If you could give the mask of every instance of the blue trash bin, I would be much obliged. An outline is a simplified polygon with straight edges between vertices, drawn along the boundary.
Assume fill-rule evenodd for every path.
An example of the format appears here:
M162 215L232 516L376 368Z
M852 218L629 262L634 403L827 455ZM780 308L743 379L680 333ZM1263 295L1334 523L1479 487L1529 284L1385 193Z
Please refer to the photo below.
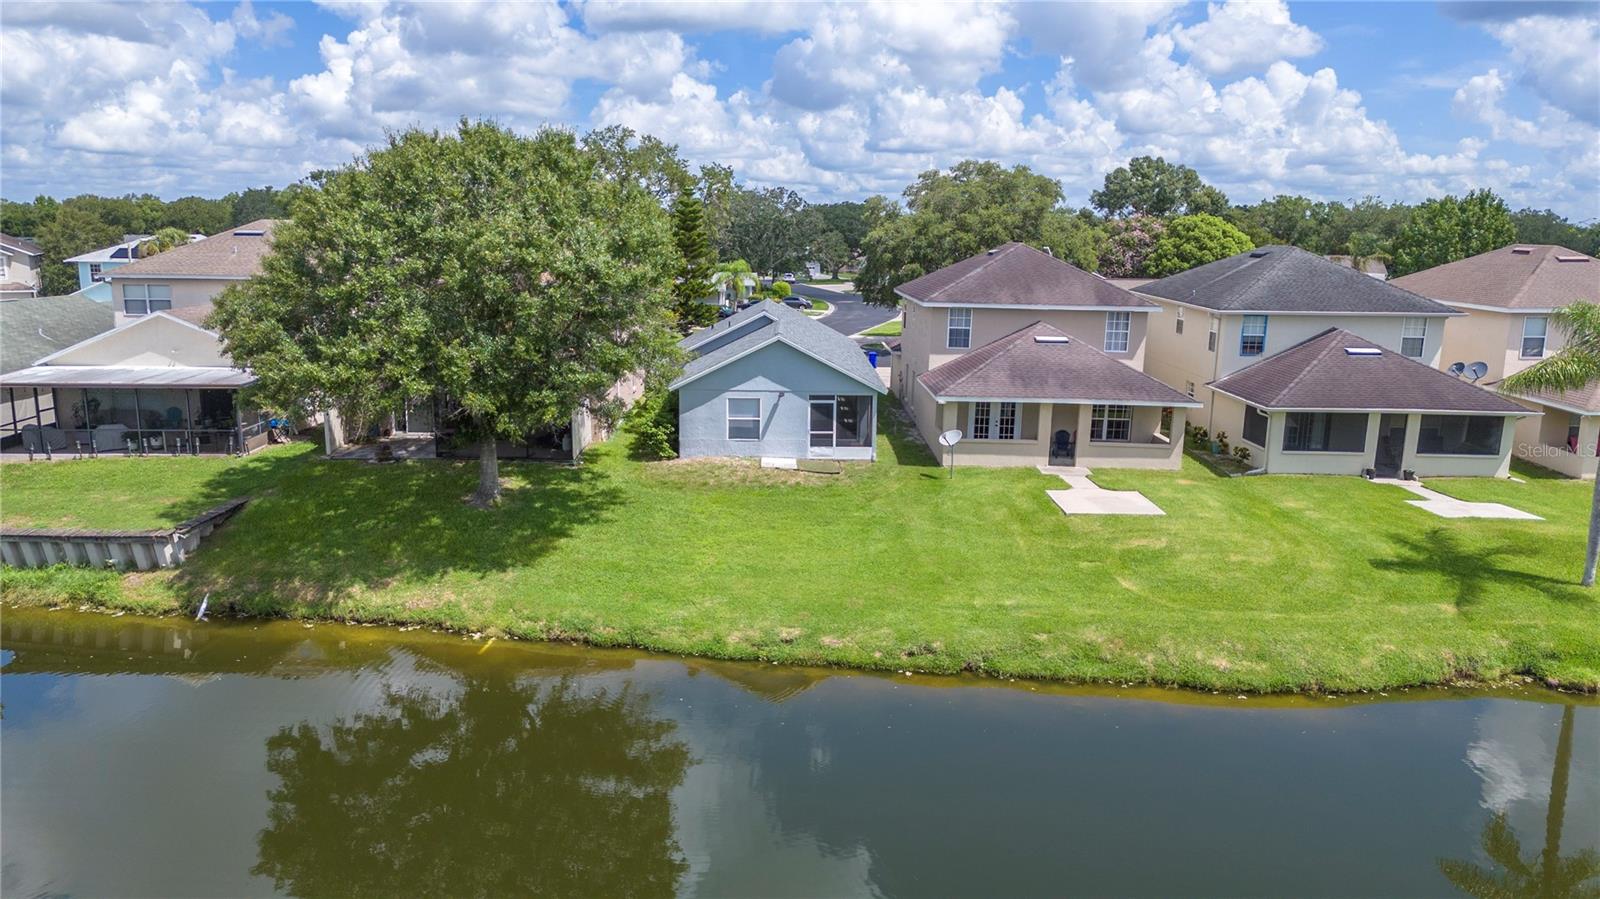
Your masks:
M877 362L878 354L876 350L867 350L866 353L870 365L875 368L877 367Z

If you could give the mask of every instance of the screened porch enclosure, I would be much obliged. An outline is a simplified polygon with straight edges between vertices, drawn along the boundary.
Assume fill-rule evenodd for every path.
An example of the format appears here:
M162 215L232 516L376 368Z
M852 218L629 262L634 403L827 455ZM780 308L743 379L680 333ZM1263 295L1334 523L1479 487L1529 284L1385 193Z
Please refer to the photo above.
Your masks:
M5 441L7 450L49 455L58 453L189 454L245 453L258 449L267 443L268 419L264 411L241 409L234 388L5 387L0 396L11 416Z
M874 397L870 395L830 395L809 396L808 455L812 457L858 459L871 458L875 431Z

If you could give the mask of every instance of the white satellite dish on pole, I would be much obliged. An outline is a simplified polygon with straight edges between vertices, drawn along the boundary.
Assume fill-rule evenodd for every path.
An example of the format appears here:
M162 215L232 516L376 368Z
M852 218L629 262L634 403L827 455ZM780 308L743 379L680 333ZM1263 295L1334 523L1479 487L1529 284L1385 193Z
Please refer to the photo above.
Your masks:
M942 432L937 439L940 445L947 448L947 453L949 457L950 476L953 477L953 449L963 436L963 432L958 429L953 429Z

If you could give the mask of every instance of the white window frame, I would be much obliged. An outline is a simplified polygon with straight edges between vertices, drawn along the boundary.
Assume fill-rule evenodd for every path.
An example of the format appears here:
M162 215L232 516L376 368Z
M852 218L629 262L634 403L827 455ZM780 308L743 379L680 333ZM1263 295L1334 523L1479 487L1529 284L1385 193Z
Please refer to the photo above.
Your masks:
M1209 322L1209 327L1207 347L1208 352L1215 353L1217 349L1219 329L1219 321L1215 316L1211 316Z
M1414 359L1420 359L1424 357L1426 344L1428 319L1424 317L1408 317L1402 320L1400 350L1402 355ZM1415 342L1415 352L1409 351L1408 344L1411 340Z
M947 310L947 334L946 349L970 349L972 344L972 331L973 309L965 307L952 307ZM954 338L958 331L962 332L962 343L957 344Z
M92 262L88 264L88 270L91 282L99 283L105 280L102 263Z
M1181 336L1184 332L1184 309L1181 307L1176 307L1175 333Z
M969 414L969 434L973 440L985 440L992 439L993 429L993 411L989 402L973 402ZM980 409L982 413L981 420L982 432L980 436Z
M1191 381L1186 381L1185 383L1187 395L1192 398L1195 396L1195 382Z
M1108 353L1128 353L1131 343L1131 312L1125 311L1107 311L1106 316L1104 342L1104 351Z
M123 286L123 315L136 317L146 315L156 311L166 311L172 308L171 285L153 284L128 284ZM162 302L166 304L158 309L152 309L151 302ZM131 303L141 304L142 311L134 311ZM163 291L166 296L151 296L152 291ZM131 296L130 292L137 292Z
M1091 442L1110 442L1127 443L1132 442L1132 406L1116 404L1098 404L1091 407L1091 429L1090 438ZM1126 435L1119 437L1107 436L1110 432L1109 425L1114 422L1126 424Z
M1022 439L1021 426L1021 406L1018 402L992 401L970 402L967 426L967 438L974 440L1015 442Z
M761 423L763 419L764 405L762 397L725 397L725 431L726 439L730 441L749 442L759 441L761 437ZM754 421L756 428L756 437L734 437L732 431L732 425L736 422L747 422ZM732 403L736 401L748 401L756 403L756 413L753 417L748 415L733 416Z
M1534 359L1543 358L1546 354L1548 342L1549 320L1547 316L1528 316L1523 319L1522 339L1519 348L1519 358L1526 359ZM1538 339L1538 352L1530 354L1527 350L1529 340ZM1539 326L1539 334L1530 334L1530 326L1537 322Z
M1269 319L1268 315L1249 314L1242 316L1240 326L1239 355L1243 357L1253 357L1265 355L1266 344L1269 325ZM1259 337L1261 342L1261 348L1254 352L1245 352L1245 341L1247 337ZM1249 330L1252 321L1259 322L1260 326L1259 334L1253 333Z

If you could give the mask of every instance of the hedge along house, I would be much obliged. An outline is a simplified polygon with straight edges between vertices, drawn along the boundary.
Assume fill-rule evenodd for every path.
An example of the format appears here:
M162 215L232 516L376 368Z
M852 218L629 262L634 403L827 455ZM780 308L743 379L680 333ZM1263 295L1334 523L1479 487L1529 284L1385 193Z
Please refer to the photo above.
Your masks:
M1501 379L1533 365L1561 348L1566 336L1553 325L1552 316L1559 309L1576 302L1600 303L1600 260L1563 247L1548 245L1512 245L1408 275L1393 282L1466 314L1449 321L1439 366L1483 362L1488 370L1479 383L1493 388ZM1570 477L1593 478L1600 463L1600 384L1558 393L1534 393L1516 398L1530 409L1544 414L1519 421L1514 454Z
M1149 318L1161 308L1153 302L1023 243L1009 243L907 282L896 289L905 303L903 335L893 359L891 382L912 414L921 437L942 456L936 440L943 431L960 430L963 438L952 453L958 463L989 466L1082 465L1176 469L1181 463L1181 438L1187 411L1200 405L1143 373Z
M36 420L18 422L22 439L19 449L37 454L78 453L160 454L245 453L264 447L268 439L265 415L241 406L237 392L255 381L253 374L232 366L216 333L172 313L158 312L142 316L134 323L96 335L38 360L31 366L0 376L0 402L11 404L25 397L32 402ZM203 319L207 307L185 309L184 315Z
M681 340L680 347L693 356L670 386L679 399L679 452L681 457L748 456L802 459L874 460L878 397L888 392L860 347L852 340L796 310L766 300Z
M1333 328L1209 384L1218 416L1243 422L1234 439L1250 447L1254 463L1267 473L1356 475L1370 472L1380 477L1427 476L1507 476L1517 418L1537 414L1515 403L1343 329Z

